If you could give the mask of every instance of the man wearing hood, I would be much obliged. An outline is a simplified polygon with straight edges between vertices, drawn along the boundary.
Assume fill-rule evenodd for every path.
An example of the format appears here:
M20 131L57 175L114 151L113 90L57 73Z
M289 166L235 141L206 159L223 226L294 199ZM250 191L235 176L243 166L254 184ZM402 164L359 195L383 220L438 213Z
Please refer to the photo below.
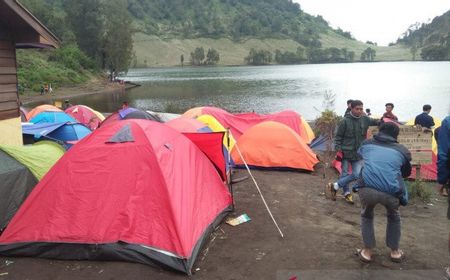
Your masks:
M328 190L331 192L333 200L335 200L335 195L339 188L343 188L343 193L346 201L353 204L353 198L349 188L349 184L358 178L362 165L361 157L358 155L357 151L366 138L369 125L376 125L376 121L364 115L363 104L360 100L351 100L351 110L340 123L334 140L335 148L339 155L342 154L342 173L337 182L328 184ZM350 165L352 169L351 174L349 170Z
M379 132L374 138L364 141L358 152L363 159L364 165L361 172L361 175L357 182L357 186L361 204L361 231L363 239L364 248L358 251L358 255L363 262L370 262L372 258L372 251L375 246L374 219L374 209L377 204L381 204L386 207L387 215L386 244L391 250L390 257L393 262L401 262L404 256L399 247L401 232L401 222L399 209L399 205L406 206L408 202L408 193L403 178L407 178L411 173L411 153L402 145L397 142L397 138L399 133L399 127L393 123L383 123L380 127Z
M438 171L438 182L446 188L450 188L450 114L443 121L439 131L438 140L438 159L437 163ZM447 217L450 221L450 196L448 196L448 200ZM450 280L450 266L446 268L446 277ZM450 234L449 232L448 244L448 248L450 253Z

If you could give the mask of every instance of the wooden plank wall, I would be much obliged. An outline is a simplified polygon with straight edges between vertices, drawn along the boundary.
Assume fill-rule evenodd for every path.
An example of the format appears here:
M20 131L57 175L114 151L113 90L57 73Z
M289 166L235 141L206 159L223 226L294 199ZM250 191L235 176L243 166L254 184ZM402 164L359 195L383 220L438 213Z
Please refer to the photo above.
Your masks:
M16 65L15 48L14 44L10 41L3 40L2 41L0 37L0 120L8 119L20 116L19 109L19 102L17 90L17 74Z

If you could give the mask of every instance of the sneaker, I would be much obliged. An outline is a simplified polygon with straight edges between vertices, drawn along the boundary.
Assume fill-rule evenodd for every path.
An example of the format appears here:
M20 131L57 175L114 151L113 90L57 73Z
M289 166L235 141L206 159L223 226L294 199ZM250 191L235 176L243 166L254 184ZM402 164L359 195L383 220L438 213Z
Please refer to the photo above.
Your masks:
M446 197L448 196L448 192L446 187L445 186L441 186L440 193L442 196Z
M348 194L346 195L345 196L345 201L351 204L355 204L354 203L352 194Z
M331 198L331 200L336 201L336 195L337 191L335 190L334 185L333 183L328 183L327 186L327 190L330 194Z

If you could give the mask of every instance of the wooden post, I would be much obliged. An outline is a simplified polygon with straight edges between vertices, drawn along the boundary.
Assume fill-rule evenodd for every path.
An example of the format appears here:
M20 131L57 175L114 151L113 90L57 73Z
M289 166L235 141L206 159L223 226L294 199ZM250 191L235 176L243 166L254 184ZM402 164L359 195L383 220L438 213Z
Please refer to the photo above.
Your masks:
M416 174L414 175L416 175L415 178L416 181L420 181L421 180L421 176L420 172L421 166L419 163L418 165L414 165Z

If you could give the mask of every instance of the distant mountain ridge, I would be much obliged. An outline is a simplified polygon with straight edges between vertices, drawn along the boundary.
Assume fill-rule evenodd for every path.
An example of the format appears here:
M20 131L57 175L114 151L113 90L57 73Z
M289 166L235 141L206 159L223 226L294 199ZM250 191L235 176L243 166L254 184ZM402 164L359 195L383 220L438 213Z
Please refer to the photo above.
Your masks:
M412 53L416 53L419 49L422 60L450 60L450 10L440 16L435 17L431 22L427 24L415 25L408 29L403 36L397 40L397 44L403 44L410 48Z
M297 61L304 63L323 63L367 61L367 56L362 54L370 48L374 55L369 59L375 61L400 61L411 60L411 54L404 45L389 47L380 47L373 44L368 44L355 40L350 33L339 28L333 29L322 16L313 16L303 11L300 5L290 0L114 0L124 3L132 19L134 55L130 67L179 66L182 55L186 60L184 64L189 64L190 54L198 47L203 47L206 51L212 47L220 53L219 65L242 65L252 49L270 52L274 58L271 63L276 63L275 57L292 58L290 63ZM73 24L75 16L68 7L74 6L72 0L20 0L41 20L66 43L73 43L75 38L79 47L90 56L89 49L93 44L88 40L95 37L74 32L73 28L82 24L87 31L95 29L96 24L90 24L89 20L98 21L99 16L92 12L92 7L112 5L106 0L77 0L77 6L85 10L80 16L80 24ZM294 57L299 54L304 57ZM72 22L72 26L66 23Z
M398 39L396 43L402 43L411 47L411 46L415 45L420 48L425 47L429 45L450 45L450 10L440 16L435 17L431 22L427 24L423 23L421 25L412 27L406 31L403 37Z

